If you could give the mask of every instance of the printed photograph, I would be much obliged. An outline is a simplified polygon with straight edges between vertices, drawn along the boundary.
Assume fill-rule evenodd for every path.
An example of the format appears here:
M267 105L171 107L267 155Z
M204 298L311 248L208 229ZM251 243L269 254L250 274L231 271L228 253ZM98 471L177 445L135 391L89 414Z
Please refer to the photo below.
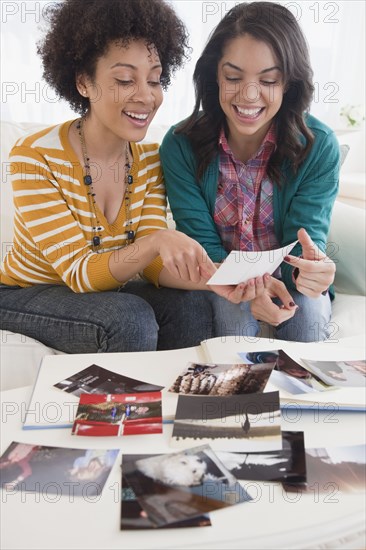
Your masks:
M264 453L234 453L217 451L217 455L225 466L237 479L244 480L271 481L289 481L293 483L302 483L306 482L306 470L304 440L304 432L282 432L283 449Z
M118 449L107 450L99 449L88 449L90 450L43 446L12 442L0 459L0 477L2 489L52 493L60 495L84 495L86 490L89 496L100 495L119 453Z
M120 526L121 530L128 530L153 529L160 528L149 519L148 515L139 503L135 493L128 483L123 473L121 479L121 519ZM196 527L202 527L211 526L210 516L207 513L202 515L166 525L162 525L161 528L173 528ZM129 462L136 462L137 460L149 458L155 455L127 455L123 454L122 461L122 467Z
M366 445L357 445L355 446L350 446L327 448L314 448L305 450L307 478L306 484L292 485L289 483L284 483L284 488L288 491L314 492L325 493L336 498L337 492L353 493L360 492L364 492L366 488Z
M282 437L281 433L279 392L267 392L266 393L248 394L229 396L199 396L179 395L174 423L171 445L175 447L185 448L198 443L210 445L214 450L241 452L261 452L282 449Z
M87 436L114 436L162 433L162 413L161 392L148 392L148 393L113 395L81 394L72 430L72 435Z
M271 381L279 388L293 394L297 394L310 393L329 390L329 385L325 383L306 369L280 349L280 350L249 352L240 352L239 355L244 361L256 364L265 361L275 361L275 365L271 375Z
M198 446L183 452L163 455L144 455L132 460L127 460L123 456L122 469L123 475L141 507L153 524L159 527L176 524L178 522L185 521L205 515L211 511L249 501L251 497L241 486L208 446Z
M93 364L62 381L53 386L68 393L75 394L78 398L82 393L93 394L112 394L141 393L160 391L164 387L155 385L142 381L131 378L125 376L108 370L97 365Z
M209 395L219 395L217 396L263 392L273 368L276 362L271 362L259 364L217 364L189 363L183 373L177 377L177 378L169 389L172 392L186 394Z
M303 359L304 361L312 372L327 384L340 387L366 387L366 360L338 361L316 361Z

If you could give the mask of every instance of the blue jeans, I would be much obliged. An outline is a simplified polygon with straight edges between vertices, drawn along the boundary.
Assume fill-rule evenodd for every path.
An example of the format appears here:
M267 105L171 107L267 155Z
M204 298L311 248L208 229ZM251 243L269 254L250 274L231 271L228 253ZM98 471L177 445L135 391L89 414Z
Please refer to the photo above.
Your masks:
M215 336L213 332L212 308L205 291L189 291L163 288L157 289L153 285L140 281L132 281L119 290L93 293L74 293L68 287L59 285L37 285L25 288L0 285L0 328L34 338L50 347L69 353L119 352L173 349L198 345L203 339Z
M274 337L278 339L289 341L310 342L327 340L332 334L333 328L330 322L331 314L331 303L329 294L315 298L309 298L294 290L288 289L295 303L299 308L292 318L273 328ZM252 315L250 309L250 303L246 302L236 305L229 302L213 293L209 293L214 312L214 322L213 333L220 334L253 337L261 337L261 325Z

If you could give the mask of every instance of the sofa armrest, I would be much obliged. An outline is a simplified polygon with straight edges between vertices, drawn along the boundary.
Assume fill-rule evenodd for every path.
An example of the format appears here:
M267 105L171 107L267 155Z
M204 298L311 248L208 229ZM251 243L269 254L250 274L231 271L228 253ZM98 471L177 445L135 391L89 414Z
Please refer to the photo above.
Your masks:
M327 252L329 257L335 261L336 265L336 273L334 286L336 292L355 295L366 295L365 268L365 210L341 202L337 200L334 206L328 240Z

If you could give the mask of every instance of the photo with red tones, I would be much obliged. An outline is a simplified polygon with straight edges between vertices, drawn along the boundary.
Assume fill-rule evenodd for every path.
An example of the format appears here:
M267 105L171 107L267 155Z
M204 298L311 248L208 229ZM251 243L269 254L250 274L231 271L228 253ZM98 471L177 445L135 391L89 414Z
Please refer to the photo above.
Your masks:
M162 434L162 413L161 392L146 392L148 393L130 394L81 394L80 400L72 430L72 435L89 436L115 436L145 434Z

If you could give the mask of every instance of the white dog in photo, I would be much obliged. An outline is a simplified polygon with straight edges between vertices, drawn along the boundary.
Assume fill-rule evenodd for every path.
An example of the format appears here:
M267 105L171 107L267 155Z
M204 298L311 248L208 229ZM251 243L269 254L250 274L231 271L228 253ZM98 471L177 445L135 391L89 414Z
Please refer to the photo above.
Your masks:
M207 464L197 455L172 454L144 459L136 461L136 465L139 471L156 481L159 481L167 485L172 485L191 486L200 485L203 481L207 468Z

